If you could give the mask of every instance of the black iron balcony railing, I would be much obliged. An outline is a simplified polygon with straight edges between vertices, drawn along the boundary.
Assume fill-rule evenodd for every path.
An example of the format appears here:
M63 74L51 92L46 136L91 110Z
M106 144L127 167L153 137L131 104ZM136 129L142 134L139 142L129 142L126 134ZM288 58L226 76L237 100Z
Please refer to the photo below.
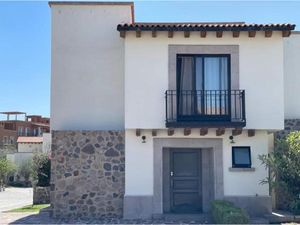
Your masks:
M201 126L209 127L243 127L246 125L245 108L245 90L239 90L183 90L179 91L175 90L167 90L165 94L166 102L166 127L203 127Z

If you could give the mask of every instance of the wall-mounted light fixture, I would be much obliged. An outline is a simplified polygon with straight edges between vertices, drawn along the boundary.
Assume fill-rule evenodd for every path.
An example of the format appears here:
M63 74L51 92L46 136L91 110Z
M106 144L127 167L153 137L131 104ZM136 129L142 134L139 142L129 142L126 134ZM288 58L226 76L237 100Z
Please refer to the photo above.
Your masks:
M232 136L229 136L230 143L232 144L236 143L234 141L234 136L230 135Z
M142 136L141 139L142 137L142 143L146 143L146 136Z

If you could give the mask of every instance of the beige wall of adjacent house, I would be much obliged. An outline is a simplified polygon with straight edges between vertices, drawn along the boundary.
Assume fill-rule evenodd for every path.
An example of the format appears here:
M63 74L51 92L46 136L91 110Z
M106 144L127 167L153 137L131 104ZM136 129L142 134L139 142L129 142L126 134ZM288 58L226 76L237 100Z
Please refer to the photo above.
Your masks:
M31 153L42 152L43 150L43 143L18 143L18 152L33 152Z
M291 36L284 41L284 70L285 78L284 76L285 87L284 96L285 104L284 108L285 110L285 119L300 119L300 103L299 99L300 89L300 32L294 32Z
M51 72L52 76L51 81L51 130L95 130L122 129L124 126L124 39L120 38L117 29L117 24L131 22L131 5L75 4L51 4L52 18L52 59Z
M223 165L224 187L224 196L265 196L269 195L269 189L268 185L261 185L260 182L268 176L268 172L258 159L258 155L268 153L268 133L265 131L257 131L255 137L248 137L247 132L243 132L243 134L234 137L235 144L231 144L229 138L232 132L228 129L222 137L216 137L215 133L215 129L209 129L208 135L201 137L204 138L221 138L223 143ZM146 137L146 143L142 143L141 136L136 136L135 130L126 130L125 146L126 150L125 155L126 159L125 190L125 195L131 196L132 195L153 195L154 168L153 153L153 138L151 134L151 130L143 130L141 135L145 135ZM247 172L229 171L229 168L232 167L232 156L231 147L234 146L251 146L251 154L252 166L256 170ZM201 139L199 136L199 129L192 129L191 135L187 136L183 136L183 129L176 129L174 136L167 136L167 130L159 130L155 138L194 138Z
M159 32L156 38L151 38L151 32L143 32L141 38L136 38L135 32L127 32L125 40L125 127L129 129L134 128L165 128L165 103L164 94L168 87L168 45L239 45L239 85L240 89L245 89L246 95L246 110L247 128L256 129L282 129L284 120L283 73L283 40L280 32L273 32L272 38L265 38L263 32L257 32L256 38L250 38L242 31L239 38L233 38L231 32L224 33L222 38L216 38L215 32L208 32L207 38L200 38L198 32L191 32L190 38L184 38L182 32L175 32L173 38L168 38L166 32Z
M43 133L43 138L42 151L46 153L48 152L48 154L51 150L51 142L52 140L51 133Z

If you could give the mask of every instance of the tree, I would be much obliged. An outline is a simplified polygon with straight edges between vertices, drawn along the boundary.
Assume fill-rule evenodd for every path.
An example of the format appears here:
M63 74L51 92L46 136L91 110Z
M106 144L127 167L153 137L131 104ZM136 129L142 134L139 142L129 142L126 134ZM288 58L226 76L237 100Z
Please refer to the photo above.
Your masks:
M3 157L1 158L0 159L0 184L5 184L7 181L7 179L9 175L14 173L16 171L16 167L15 164Z
M37 181L37 186L49 186L50 184L50 178L51 166L51 162L47 153L38 153L33 156L33 162L32 169L33 173L32 175L34 180Z
M30 185L30 179L33 171L32 170L32 159L28 159L22 162L21 163L18 167L18 171L17 171L19 176L23 177L25 181L25 185Z
M262 183L269 183L272 188L278 188L284 191L288 196L286 196L289 201L289 206L290 210L297 214L300 213L300 155L300 131L296 132L292 132L285 138L280 140L276 140L275 144L275 148L274 152L267 155L260 155L259 158L266 167L270 169L271 172L269 177L262 181Z

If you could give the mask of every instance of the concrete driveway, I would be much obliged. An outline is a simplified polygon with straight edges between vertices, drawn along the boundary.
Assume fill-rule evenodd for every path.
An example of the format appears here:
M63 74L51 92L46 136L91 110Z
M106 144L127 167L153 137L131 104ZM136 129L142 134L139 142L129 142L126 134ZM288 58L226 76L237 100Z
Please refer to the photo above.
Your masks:
M31 188L22 188L8 187L5 191L0 192L0 213L4 211L5 211L21 207L23 206L32 204L33 200L33 189Z

